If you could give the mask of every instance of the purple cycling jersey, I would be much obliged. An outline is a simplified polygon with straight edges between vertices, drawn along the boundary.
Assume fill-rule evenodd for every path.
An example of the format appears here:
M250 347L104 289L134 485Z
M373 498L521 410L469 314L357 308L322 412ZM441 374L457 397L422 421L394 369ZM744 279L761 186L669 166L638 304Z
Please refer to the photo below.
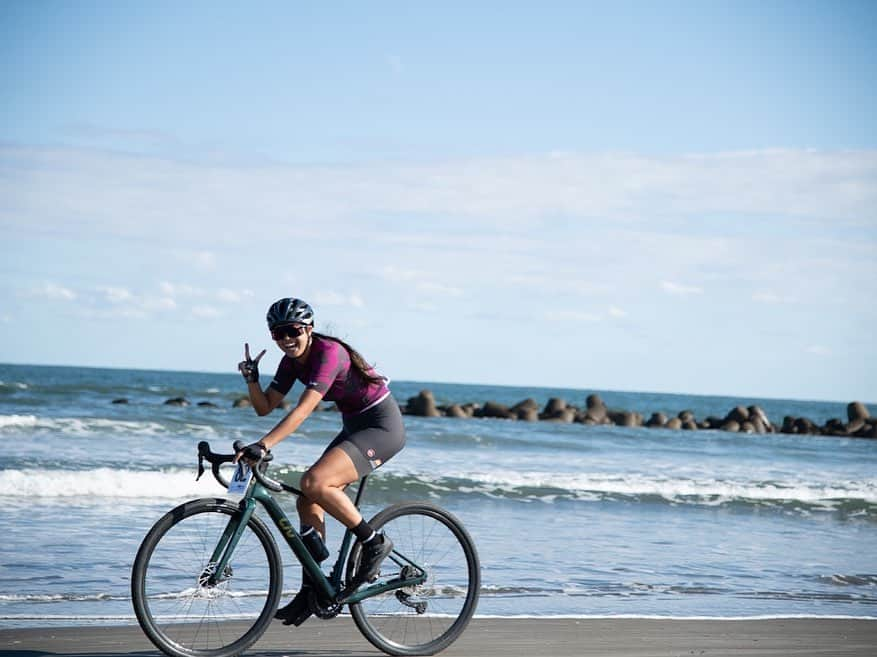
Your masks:
M385 379L380 383L374 383L366 380L352 367L349 353L342 345L335 341L314 335L306 363L302 365L286 355L282 358L270 387L286 395L292 387L296 379L304 383L306 388L315 390L322 394L325 400L334 401L341 412L346 415L357 414L384 398L390 392ZM371 368L368 374L376 374Z

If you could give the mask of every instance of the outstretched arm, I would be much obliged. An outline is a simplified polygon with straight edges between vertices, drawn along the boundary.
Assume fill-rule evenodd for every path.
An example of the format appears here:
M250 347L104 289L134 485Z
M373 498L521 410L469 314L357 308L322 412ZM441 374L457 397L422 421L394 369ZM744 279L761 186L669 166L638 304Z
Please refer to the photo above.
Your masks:
M270 431L260 440L269 450L298 429L303 422L319 405L323 398L321 393L312 389L306 389L302 394L297 405ZM269 389L269 396L272 391L277 392Z
M302 394L296 407L279 422L276 426L257 442L247 446L235 455L235 463L242 457L250 461L255 461L264 456L267 451L271 449L289 435L294 432L319 404L323 397L321 393L312 389L306 389ZM276 391L269 389L269 394Z

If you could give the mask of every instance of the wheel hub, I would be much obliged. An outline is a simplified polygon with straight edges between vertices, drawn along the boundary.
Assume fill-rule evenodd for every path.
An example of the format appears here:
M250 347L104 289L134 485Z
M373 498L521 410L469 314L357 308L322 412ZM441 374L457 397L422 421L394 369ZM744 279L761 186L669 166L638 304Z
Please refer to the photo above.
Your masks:
M211 562L200 574L197 581L197 597L214 598L224 595L227 591L229 581L233 575L233 569L231 565L226 565L223 570L221 578L215 578L216 569L217 563Z

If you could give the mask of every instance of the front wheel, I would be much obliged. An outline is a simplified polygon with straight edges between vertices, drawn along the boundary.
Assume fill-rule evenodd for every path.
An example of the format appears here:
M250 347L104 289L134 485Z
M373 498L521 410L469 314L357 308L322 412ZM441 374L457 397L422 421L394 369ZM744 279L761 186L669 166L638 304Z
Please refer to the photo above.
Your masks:
M431 655L445 649L461 635L475 611L480 590L480 564L474 543L462 524L450 513L434 505L426 503L404 503L389 507L376 515L369 523L374 529L383 531L394 543L394 550L381 565L381 580L411 576L422 570L427 575L423 583L374 596L350 605L351 614L362 634L377 648L391 655ZM354 577L361 548L357 543L348 560L347 573L348 583Z
M240 523L240 512L237 506L222 499L199 499L180 505L161 518L145 537L134 562L131 584L134 609L141 628L158 648L171 657L230 657L238 654L257 641L270 624L282 590L282 565L277 545L265 524L254 515L250 517L231 556L221 574L216 574L217 548Z

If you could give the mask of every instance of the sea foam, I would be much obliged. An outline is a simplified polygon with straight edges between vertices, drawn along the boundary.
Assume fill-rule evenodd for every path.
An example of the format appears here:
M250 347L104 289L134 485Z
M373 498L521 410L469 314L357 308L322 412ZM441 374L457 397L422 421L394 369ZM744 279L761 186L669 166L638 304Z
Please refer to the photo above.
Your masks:
M37 425L37 418L33 415L0 415L0 429L11 427L33 427Z
M194 497L215 495L224 491L209 474L195 482L194 470L144 471L104 468L79 471L54 470L50 471L32 469L0 471L0 496L27 496L33 498L101 498L182 499Z
M418 482L439 493L454 492L481 494L493 497L550 501L558 497L588 501L619 499L656 499L674 503L716 506L731 503L764 504L797 503L809 506L831 508L842 502L854 501L868 505L877 505L877 479L845 480L829 479L820 481L792 478L766 480L705 477L667 476L659 474L583 472L579 473L488 471L446 472L441 476L409 473L406 477L412 483Z
M125 420L97 417L60 417L56 418L21 414L23 415L0 415L0 430L9 433L22 429L30 429L53 432L58 434L74 436L100 436L120 434L131 434L143 436L157 436L183 432L187 435L194 435L200 437L209 437L219 435L213 426L188 422L177 423L172 425L156 421Z

